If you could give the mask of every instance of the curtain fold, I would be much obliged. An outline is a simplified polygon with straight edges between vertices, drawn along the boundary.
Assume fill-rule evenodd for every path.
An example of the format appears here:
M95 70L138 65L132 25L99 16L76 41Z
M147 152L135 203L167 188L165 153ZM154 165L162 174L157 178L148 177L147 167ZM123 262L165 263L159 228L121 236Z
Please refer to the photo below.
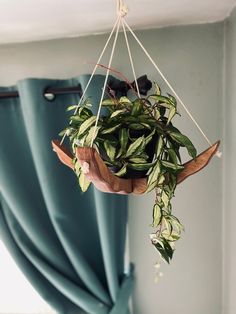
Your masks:
M1 206L0 221L1 235L9 250L28 278L42 296L60 313L101 313L124 314L128 313L128 300L132 290L133 282L133 275L124 275L124 257L127 214L127 200L125 196L101 193L91 186L87 193L82 193L78 186L76 178L72 171L61 164L51 149L51 140L58 137L58 133L68 124L66 109L68 105L78 104L78 95L58 95L52 101L45 99L44 92L48 87L68 87L80 84L83 90L89 78L88 74L68 80L28 79L20 81L16 87L2 88L0 90L8 90L17 89L19 93L19 99L0 99L0 180ZM98 102L104 80L103 76L96 74L87 92L87 96L91 97L94 104Z

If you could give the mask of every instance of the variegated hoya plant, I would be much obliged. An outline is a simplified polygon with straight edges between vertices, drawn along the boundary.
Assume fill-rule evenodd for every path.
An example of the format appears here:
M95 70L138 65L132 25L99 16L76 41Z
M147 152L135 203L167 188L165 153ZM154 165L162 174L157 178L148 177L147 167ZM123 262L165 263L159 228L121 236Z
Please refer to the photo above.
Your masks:
M132 99L127 97L116 98L115 96L104 100L102 105L106 110L106 114L100 116L95 130L96 115L92 113L90 99L83 100L76 114L71 116L69 125L60 135L66 134L69 138L74 156L76 147L90 146L94 136L93 147L97 149L106 164L116 176L124 178L134 177L138 178L147 176L147 193L155 189L155 200L153 208L152 221L151 226L156 229L151 235L151 241L164 261L169 263L173 255L175 242L180 238L183 227L178 218L173 215L171 201L176 188L178 173L183 169L180 150L184 146L192 158L196 158L196 149L188 137L180 132L173 124L173 118L178 114L176 99L169 94L163 95L159 86L154 82L155 92L143 98ZM74 161L74 167L81 189L85 192L88 188L90 183L86 179L75 156ZM74 110L76 106L69 106L68 111Z

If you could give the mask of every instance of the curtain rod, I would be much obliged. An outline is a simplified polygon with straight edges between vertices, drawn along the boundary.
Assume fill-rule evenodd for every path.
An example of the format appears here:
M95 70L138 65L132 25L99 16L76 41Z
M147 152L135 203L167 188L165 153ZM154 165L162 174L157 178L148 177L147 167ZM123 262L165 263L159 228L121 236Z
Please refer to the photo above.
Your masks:
M70 94L79 94L81 97L82 93L82 89L80 83L78 86L74 87L50 87L46 89L45 88L44 95L49 94L57 95ZM1 92L0 90L0 99L7 98L15 98L19 97L19 95L18 91L11 91Z

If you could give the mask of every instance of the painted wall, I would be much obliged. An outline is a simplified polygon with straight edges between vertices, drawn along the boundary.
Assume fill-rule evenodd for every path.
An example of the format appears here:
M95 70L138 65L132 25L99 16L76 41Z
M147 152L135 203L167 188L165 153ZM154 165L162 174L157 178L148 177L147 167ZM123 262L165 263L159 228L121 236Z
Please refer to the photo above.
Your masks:
M129 226L130 260L136 264L136 285L133 297L133 314L173 314L177 313L186 314L221 314L222 274L222 208L221 161L215 157L208 168L179 186L174 203L174 213L185 223L186 231L182 239L178 244L174 259L170 266L162 266L164 276L158 284L154 283L155 270L154 265L158 256L149 242L149 238L153 195L138 197L130 197ZM222 73L223 51L223 24L219 24L178 27L138 32L138 35L151 54L159 63L163 71L172 83L212 141L222 137ZM106 40L106 36L93 36L76 39L66 39L5 46L0 46L0 85L14 84L16 80L28 77L39 77L66 78L91 71L92 67L84 62L95 62ZM148 61L140 49L132 42L131 47L135 52L134 59L138 76L147 73L150 79L157 80L165 91L165 86L157 75L153 67ZM176 118L176 124L192 139L199 151L207 148L207 144L181 108L179 108L182 114L182 118ZM118 48L113 65L128 77L132 78L124 43L123 39L118 41ZM107 64L107 57L102 63Z
M232 314L236 313L236 301L235 297L236 287L236 272L235 268L236 262L236 227L235 229L236 215L235 205L236 203L236 195L235 191L236 183L236 169L235 165L236 147L236 143L235 139L236 133L236 127L235 123L236 115L236 54L236 11L235 9L230 18L225 22L225 95L224 118L225 123L224 140L224 149L225 153L224 162L224 240L224 308L224 314Z

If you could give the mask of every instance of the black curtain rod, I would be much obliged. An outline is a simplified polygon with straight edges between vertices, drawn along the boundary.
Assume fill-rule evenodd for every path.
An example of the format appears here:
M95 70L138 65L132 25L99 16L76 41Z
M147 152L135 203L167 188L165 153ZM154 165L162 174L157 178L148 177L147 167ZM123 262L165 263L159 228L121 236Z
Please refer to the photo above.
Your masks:
M82 90L81 85L79 85L75 87L50 87L45 89L44 94L45 95L50 94L54 95L73 94L78 94L81 96L82 94ZM0 90L0 99L7 98L15 98L19 97L19 93L16 91L11 91L1 92Z

